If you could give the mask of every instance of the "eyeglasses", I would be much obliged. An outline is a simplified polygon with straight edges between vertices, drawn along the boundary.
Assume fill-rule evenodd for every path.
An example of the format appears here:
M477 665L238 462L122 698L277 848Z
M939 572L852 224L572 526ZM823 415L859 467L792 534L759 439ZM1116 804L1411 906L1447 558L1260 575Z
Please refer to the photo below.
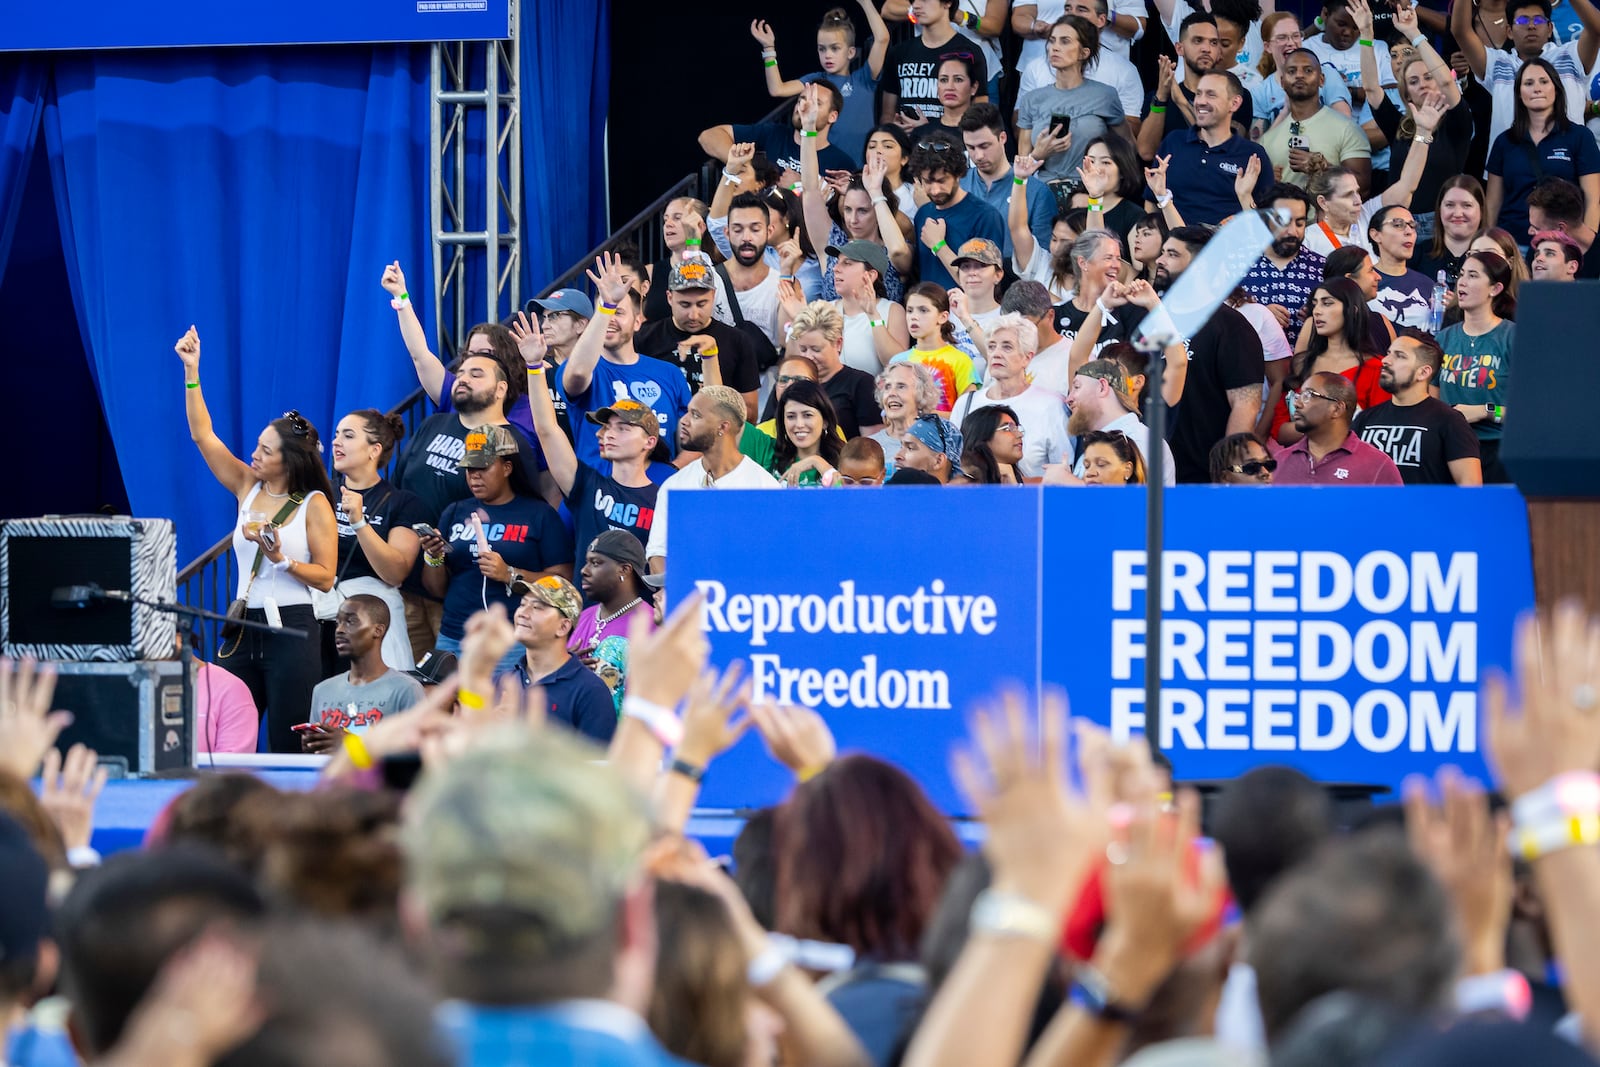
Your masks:
M311 424L296 410L292 409L283 413L282 419L288 422L292 433L297 437L308 437L312 431Z
M786 385L802 381L815 382L816 379L801 375L797 376L793 375L779 375L776 379L776 383Z
M1024 436L1024 428L1019 424L1012 423L1010 424L1001 424L997 426L997 432L1008 432L1018 437Z
M1283 43L1294 42L1303 40L1303 34L1298 31L1291 34L1274 34L1270 39L1270 43Z
M1531 26L1538 27L1548 25L1552 22L1550 19L1542 15L1537 15L1533 16L1518 16L1513 21L1516 26Z
M1413 220L1390 219L1383 224L1385 228L1390 228L1404 232L1413 232L1417 230L1417 223Z
M1233 473L1254 477L1263 472L1270 473L1274 472L1278 464L1276 460L1271 458L1264 460L1251 460L1231 466L1229 470Z
M1327 394L1319 392L1309 388L1303 388L1297 391L1297 402L1303 404L1306 398L1313 398L1322 400L1331 403L1339 403L1339 400Z

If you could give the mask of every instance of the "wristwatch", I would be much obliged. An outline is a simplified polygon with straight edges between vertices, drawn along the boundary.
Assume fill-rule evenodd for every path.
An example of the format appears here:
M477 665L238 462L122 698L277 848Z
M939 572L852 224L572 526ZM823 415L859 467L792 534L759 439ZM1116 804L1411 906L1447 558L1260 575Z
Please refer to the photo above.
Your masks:
M1121 1024L1130 1022L1136 1018L1138 1013L1118 1003L1113 989L1105 976L1086 962L1076 970L1068 995L1068 1001L1099 1019L1108 1023Z

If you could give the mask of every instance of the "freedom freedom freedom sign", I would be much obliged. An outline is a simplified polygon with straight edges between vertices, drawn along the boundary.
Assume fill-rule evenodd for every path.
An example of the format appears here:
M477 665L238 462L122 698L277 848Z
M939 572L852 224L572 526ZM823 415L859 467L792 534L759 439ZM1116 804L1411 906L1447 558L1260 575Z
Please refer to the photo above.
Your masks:
M690 491L674 495L668 593L674 603L699 588L714 663L744 660L758 699L814 706L827 718L843 750L865 750L907 768L945 812L967 813L947 766L973 704L1007 683L1064 688L1076 715L1100 723L1120 737L1145 732L1145 494L1139 490L893 487L834 491ZM1478 692L1485 670L1509 664L1514 618L1534 602L1525 504L1514 488L1237 488L1182 486L1167 491L1162 657L1164 722L1158 742L1183 780L1228 778L1260 764L1287 763L1324 782L1398 786L1404 777L1449 763L1484 774ZM711 808L747 808L778 802L791 784L753 732L716 762L699 801Z

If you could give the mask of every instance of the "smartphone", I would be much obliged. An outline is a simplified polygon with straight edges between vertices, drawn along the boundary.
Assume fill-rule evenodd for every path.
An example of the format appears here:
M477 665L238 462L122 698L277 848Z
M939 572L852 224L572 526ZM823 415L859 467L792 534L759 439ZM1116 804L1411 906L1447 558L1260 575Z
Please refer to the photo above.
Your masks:
M898 108L899 113L906 118L913 121L923 118L922 114L918 108L910 105L903 105Z
M269 551L276 551L278 544L277 526L265 523L260 529L259 536L262 546Z
M1309 150L1309 140L1302 135L1292 135L1288 138L1287 147L1291 150L1299 149L1304 150Z
M1070 129L1071 117L1066 115L1057 114L1051 116L1050 127L1052 134L1058 137L1067 133Z
M434 537L443 540L442 535L437 529L426 523L417 523L412 525L413 531L421 537Z

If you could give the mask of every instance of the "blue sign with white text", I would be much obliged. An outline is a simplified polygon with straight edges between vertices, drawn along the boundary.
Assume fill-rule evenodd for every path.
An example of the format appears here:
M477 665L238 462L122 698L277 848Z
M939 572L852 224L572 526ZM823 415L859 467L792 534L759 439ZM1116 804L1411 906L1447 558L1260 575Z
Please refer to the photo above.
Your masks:
M73 3L29 3L14 5L6 14L5 32L0 35L0 51L30 51L232 46L385 43L508 39L511 35L510 0L342 0L331 4L321 0L275 0L269 4L219 3L214 0L167 0L153 4L134 4L121 0L79 0Z
M908 769L945 811L965 813L946 771L949 751L963 736L969 707L1007 681L1064 687L1075 714L1106 725L1117 736L1144 731L1145 496L1142 491L999 488L684 492L674 497L669 570L673 600L701 588L714 662L747 661L759 699L808 704L824 713L843 747L870 751ZM1264 762L1294 765L1322 781L1397 786L1404 777L1450 762L1481 775L1478 690L1485 669L1509 664L1514 617L1534 602L1525 504L1513 488L1235 488L1184 486L1167 492L1163 629L1164 725L1158 740L1183 780L1227 778ZM779 800L790 782L750 736L717 763L701 799L709 807L753 807ZM735 548L718 531L781 530L749 551Z

